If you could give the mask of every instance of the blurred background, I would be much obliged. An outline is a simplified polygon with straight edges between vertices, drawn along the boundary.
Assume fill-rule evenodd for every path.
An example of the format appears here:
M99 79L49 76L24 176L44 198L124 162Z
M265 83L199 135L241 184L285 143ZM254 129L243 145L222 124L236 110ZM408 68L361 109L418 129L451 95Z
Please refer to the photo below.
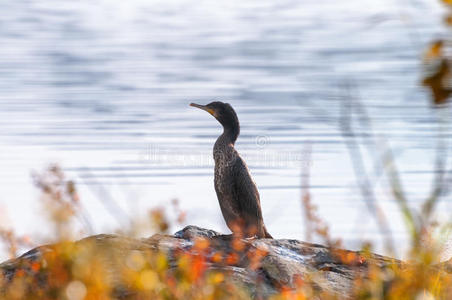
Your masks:
M40 170L50 163L59 163L67 177L75 180L84 211L92 226L90 233L105 233L127 227L129 221L146 215L150 208L163 207L174 215L174 198L186 216L182 224L173 224L171 231L178 230L184 224L193 224L227 233L214 190L212 147L222 128L211 116L188 106L191 101L204 104L214 100L229 102L236 109L243 129L236 146L246 160L260 191L264 217L269 231L275 238L305 239L301 194L308 187L301 175L308 170L311 201L330 228L332 237L342 238L347 248L358 249L363 242L373 242L376 251L384 252L381 233L362 197L341 127L343 108L349 97L356 99L366 108L375 136L383 138L392 149L410 206L417 207L430 191L433 178L437 132L436 111L431 108L429 91L421 86L421 55L428 44L446 32L442 19L445 10L439 1L424 0L274 1L265 0L167 1L150 0L108 1L2 1L0 10L0 227L16 229L17 233L38 241L50 233L43 207L30 175L33 170ZM399 257L408 243L402 216L381 178L377 175L372 180L379 206L389 221ZM371 174L374 154L366 148L370 128L358 125L354 133L362 137L364 163ZM437 213L439 219L450 219L450 197L441 197Z

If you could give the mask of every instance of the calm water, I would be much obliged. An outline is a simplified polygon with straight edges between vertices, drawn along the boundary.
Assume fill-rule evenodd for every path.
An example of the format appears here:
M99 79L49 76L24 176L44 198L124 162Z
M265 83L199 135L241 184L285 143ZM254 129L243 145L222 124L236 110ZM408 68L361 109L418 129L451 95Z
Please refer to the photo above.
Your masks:
M166 205L172 214L171 199L179 198L181 209L187 211L187 224L195 224L226 232L213 188L213 163L210 150L221 131L220 125L207 113L188 107L189 102L207 103L214 99L230 102L236 109L242 125L242 133L236 145L247 161L260 190L264 216L270 232L278 238L304 238L304 228L300 201L302 168L310 165L312 201L318 206L318 211L331 227L333 236L344 238L347 247L358 247L362 240L372 241L381 249L381 237L360 196L349 155L340 131L340 118L346 92L342 87L345 81L353 86L351 93L366 106L377 134L386 137L394 151L406 190L415 208L429 191L432 175L437 124L435 112L429 108L427 92L420 87L420 56L426 44L444 31L441 24L443 10L437 1L424 0L278 1L140 1L18 1L0 3L0 198L1 223L40 240L49 230L43 219L38 192L34 189L30 177L30 170L41 170L47 163L58 162L78 184L83 205L94 225L95 232L107 232L125 225L125 221L112 216L100 199L116 202L128 217L144 217L149 208ZM403 222L383 180L379 179L376 191L380 205L391 221L394 236L402 250L405 237ZM450 218L450 196L441 201L440 217ZM357 122L355 130L365 136L368 131Z

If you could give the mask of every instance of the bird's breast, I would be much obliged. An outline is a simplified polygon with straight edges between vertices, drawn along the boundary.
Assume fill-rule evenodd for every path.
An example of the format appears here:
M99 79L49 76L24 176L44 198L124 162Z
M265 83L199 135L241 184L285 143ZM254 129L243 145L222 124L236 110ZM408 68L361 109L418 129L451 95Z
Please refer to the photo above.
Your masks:
M220 194L225 194L232 193L233 182L234 180L233 168L237 155L233 148L231 149L227 149L223 148L217 149L214 148L214 153L215 169L214 167L215 172L214 179L215 187Z

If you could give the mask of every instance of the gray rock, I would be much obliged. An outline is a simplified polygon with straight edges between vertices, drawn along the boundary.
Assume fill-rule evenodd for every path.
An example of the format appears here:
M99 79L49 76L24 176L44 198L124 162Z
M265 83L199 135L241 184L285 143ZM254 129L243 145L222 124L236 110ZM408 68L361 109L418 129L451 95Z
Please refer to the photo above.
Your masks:
M235 253L237 260L228 262L215 262L209 259L207 265L208 271L218 271L227 274L228 279L237 284L244 286L253 298L266 298L282 289L296 289L299 281L308 282L318 291L326 291L334 294L339 298L345 299L351 297L353 282L357 277L365 277L368 266L372 264L384 268L392 264L403 264L398 260L373 254L367 255L365 259L359 252L328 248L324 246L295 240L254 239L236 240L230 235L222 235L215 231L192 226L188 226L172 236L159 234L143 239L134 239L116 235L98 235L89 237L74 243L75 246L89 245L100 258L108 270L108 282L116 288L114 292L117 298L130 298L134 291L122 282L119 276L121 268L127 264L127 259L132 251L147 253L160 250L168 254L170 268L176 268L176 253L197 251L195 246L197 239L208 239L209 245L203 254L210 258L216 253L220 252L226 254ZM29 267L30 263L43 260L44 254L54 251L56 245L48 245L33 249L19 257L0 264L0 268L3 274L3 288L7 287L17 273L18 269L24 270L28 276L37 277Z

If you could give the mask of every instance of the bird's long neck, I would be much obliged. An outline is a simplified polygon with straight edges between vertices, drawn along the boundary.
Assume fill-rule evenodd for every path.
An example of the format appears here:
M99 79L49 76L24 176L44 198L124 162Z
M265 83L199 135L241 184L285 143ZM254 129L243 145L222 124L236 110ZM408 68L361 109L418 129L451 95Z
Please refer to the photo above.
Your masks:
M240 128L238 120L233 122L226 124L228 125L223 125L223 129L224 129L223 133L220 137L226 144L230 144L234 145L240 133Z

